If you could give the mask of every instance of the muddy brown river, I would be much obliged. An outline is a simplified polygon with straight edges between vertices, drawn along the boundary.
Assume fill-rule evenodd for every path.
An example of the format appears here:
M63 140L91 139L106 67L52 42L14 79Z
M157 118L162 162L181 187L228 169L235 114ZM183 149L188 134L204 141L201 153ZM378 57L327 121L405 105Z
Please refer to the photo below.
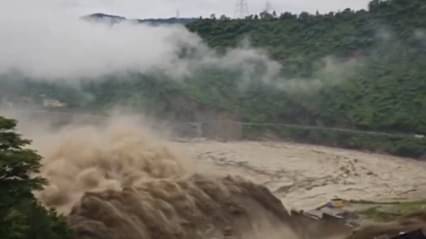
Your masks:
M417 161L412 159L334 148L301 144L278 142L220 142L197 140L187 142L176 142L169 144L172 148L190 158L195 159L195 171L221 175L238 175L257 183L267 186L283 203L286 207L299 210L309 210L317 207L335 198L350 200L365 200L379 202L413 200L425 199L426 191L426 162Z

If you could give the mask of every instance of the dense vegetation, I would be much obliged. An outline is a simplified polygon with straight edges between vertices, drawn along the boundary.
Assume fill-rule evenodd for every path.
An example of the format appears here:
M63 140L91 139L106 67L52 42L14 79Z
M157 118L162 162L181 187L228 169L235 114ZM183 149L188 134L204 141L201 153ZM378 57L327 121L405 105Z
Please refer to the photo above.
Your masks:
M188 25L189 29L198 33L210 46L222 49L237 46L244 38L248 38L254 47L266 48L271 57L283 64L283 75L289 79L314 79L324 58L332 56L339 62L358 61L362 65L355 69L354 74L346 75L339 84L327 85L313 95L299 96L293 106L291 95L279 94L271 101L276 102L267 111L276 113L267 120L272 121L282 121L285 114L285 121L291 120L302 123L306 117L312 123L320 121L325 124L380 130L426 133L426 2L422 0L399 0L379 1L370 2L369 11L362 10L355 12L349 9L336 13L321 15L311 15L307 13L296 15L285 13L278 17L273 14L263 13L258 16L251 16L244 20L201 20ZM265 98L260 91L251 97Z
M272 83L258 80L264 73L262 66L250 65L253 69L249 76L240 69L226 69L209 66L200 67L194 74L180 81L169 80L165 74L131 74L105 77L102 81L86 81L79 89L59 86L52 83L35 83L29 80L16 81L16 77L2 76L0 92L3 96L19 91L19 96L28 95L32 101L42 101L44 97L53 98L66 102L71 108L91 110L107 109L119 103L158 116L186 121L203 120L202 114L220 118L226 117L246 122L292 124L367 130L409 135L405 137L395 137L363 135L322 130L290 129L286 127L274 127L275 134L300 141L375 150L408 156L421 157L426 155L426 139L420 136L426 134L426 0L373 0L369 5L369 9L356 11L349 9L339 12L324 14L303 13L296 15L289 13L278 14L265 12L242 19L231 19L226 17L192 20L187 25L188 29L200 35L209 46L225 54L228 49L238 47L248 41L253 47L264 49L271 58L283 66ZM272 131L271 127L246 128L245 136L255 136L264 131ZM29 94L26 89L32 89Z
M25 148L30 142L14 132L16 122L12 120L0 117L0 238L5 239L64 239L71 238L71 233L68 229L63 218L57 215L55 211L44 208L35 198L32 191L41 189L46 182L43 178L34 175L40 169L40 156L33 151Z
M331 56L341 63L334 66L350 72L337 75L341 79L336 83L329 79L336 76L329 73L324 76L323 87L293 94L269 89L263 90L257 89L241 102L242 108L248 110L245 120L258 120L272 122L280 122L362 129L390 132L426 134L426 2L421 0L393 0L383 1L375 0L370 3L368 10L353 11L349 9L340 12L321 15L283 13L279 16L275 13L264 12L258 15L250 16L243 20L231 20L224 18L220 20L208 19L195 22L187 27L198 34L211 46L220 49L235 47L245 39L249 39L253 46L266 49L271 57L283 65L283 78L307 81L317 79L323 60ZM403 155L420 156L426 154L424 141L411 138L390 138L382 136L358 135L320 130L289 129L280 127L275 132L283 131L289 138L318 143L324 142L349 147L380 150ZM350 61L360 63L348 69L345 63Z

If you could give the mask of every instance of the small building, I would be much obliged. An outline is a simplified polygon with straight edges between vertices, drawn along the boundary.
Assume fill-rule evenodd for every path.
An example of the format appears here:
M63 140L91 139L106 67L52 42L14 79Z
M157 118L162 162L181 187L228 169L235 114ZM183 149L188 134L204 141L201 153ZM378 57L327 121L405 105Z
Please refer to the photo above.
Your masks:
M58 100L54 99L43 99L43 107L48 108L62 108L66 107L66 104Z

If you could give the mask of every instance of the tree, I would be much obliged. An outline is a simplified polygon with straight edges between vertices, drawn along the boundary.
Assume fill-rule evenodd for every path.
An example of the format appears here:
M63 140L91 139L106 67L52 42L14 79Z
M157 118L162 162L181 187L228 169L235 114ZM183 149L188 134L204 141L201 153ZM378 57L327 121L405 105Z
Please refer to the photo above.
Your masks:
M231 19L224 14L222 14L219 19L222 21L230 20Z
M253 20L254 19L254 15L248 15L250 16L246 16L245 19L246 20Z
M261 19L264 20L270 20L274 19L274 16L270 13L268 11L264 11L259 14Z
M369 3L368 7L369 11L374 12L380 9L380 6L382 2L380 1L382 0L373 0Z
M33 173L38 173L41 166L40 161L41 157L32 150L22 148L30 143L30 140L22 139L22 137L14 132L16 121L0 117L0 182L1 188L5 193L0 194L0 207L10 207L15 198L32 198L32 190L40 190L45 183L45 180L38 176L32 177Z
M302 21L308 21L306 20L310 19L311 15L307 12L301 12L299 15L299 19Z
M280 19L284 20L287 19L296 19L297 17L298 16L291 14L293 13L287 12L285 12L280 15Z
M31 144L29 140L23 139L20 135L15 132L16 120L7 119L0 116L0 238L5 239L65 239L71 237L71 233L66 227L64 219L57 215L55 211L46 209L37 201L32 192L35 190L41 190L46 183L46 180L39 176L35 176L39 172L41 165L41 157L34 151L25 147Z

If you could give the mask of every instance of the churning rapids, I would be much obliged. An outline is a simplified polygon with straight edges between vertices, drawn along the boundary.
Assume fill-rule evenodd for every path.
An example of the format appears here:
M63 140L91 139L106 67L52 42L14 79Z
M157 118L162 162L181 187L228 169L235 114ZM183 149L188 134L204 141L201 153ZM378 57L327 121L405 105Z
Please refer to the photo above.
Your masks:
M397 196L403 194L402 187L396 187L398 179L392 172L404 162L405 174L415 173L426 168L424 164L391 157L388 162L378 156L362 157L368 154L356 153L350 158L351 151L336 150L333 154L331 149L281 143L239 142L222 143L205 141L197 142L172 142L161 139L145 128L141 122L127 119L116 119L103 124L80 126L71 125L53 130L45 129L38 131L24 125L20 130L34 139L34 145L44 157L42 174L51 183L36 196L46 205L54 208L68 216L68 222L75 231L78 239L249 239L269 238L274 239L347 238L351 233L351 228L328 221L317 221L291 211L287 208L305 209L335 196L347 197L365 195L358 188L376 188L369 196L379 199L388 195ZM411 184L419 192L425 192L426 179L421 177ZM385 170L391 174L378 181ZM391 187L393 194L388 193Z
M76 238L129 239L149 239L246 238L250 239L271 238L319 238L321 232L325 238L347 232L347 228L334 226L330 224L314 221L297 214L291 215L277 198L264 186L254 184L238 176L219 176L209 172L208 168L201 170L197 169L196 162L186 158L183 153L173 153L163 145L168 145L175 151L176 145L162 141L136 123L130 120L116 120L97 126L68 126L41 136L40 132L33 132L34 144L44 157L42 173L51 183L37 195L47 206L55 208L67 215L69 223L76 232ZM305 227L308 223L311 225L309 230Z

